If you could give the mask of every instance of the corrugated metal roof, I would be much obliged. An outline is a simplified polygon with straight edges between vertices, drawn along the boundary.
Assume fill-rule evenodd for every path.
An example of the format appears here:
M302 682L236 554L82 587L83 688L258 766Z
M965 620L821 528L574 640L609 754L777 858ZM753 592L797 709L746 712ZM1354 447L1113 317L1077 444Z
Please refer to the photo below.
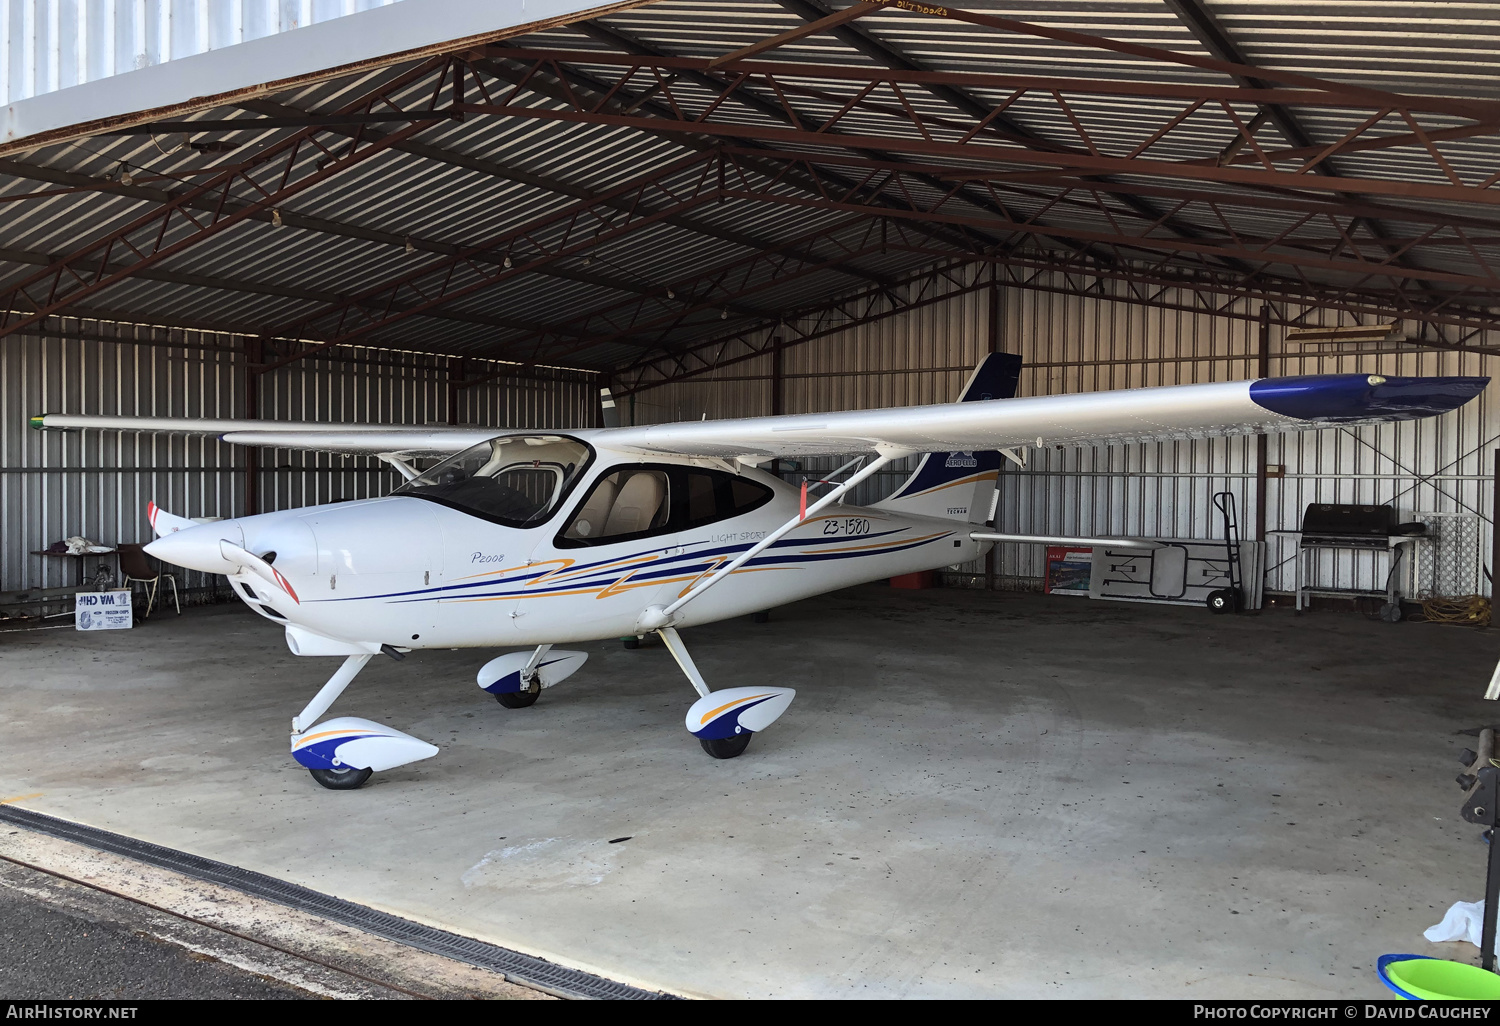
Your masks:
M438 122L389 149L140 272L80 297L73 314L320 340L375 319L361 344L609 367L751 327L763 328L839 294L891 284L947 254L1054 253L1176 272L1256 274L1283 287L1368 288L1394 250L1410 268L1401 282L1411 302L1500 303L1500 289L1474 284L1478 268L1500 267L1500 216L1483 196L1364 196L1324 190L1313 198L1346 214L1300 213L1286 202L1298 194L1249 182L1184 180L1170 172L1174 163L1257 169L1256 153L1331 145L1358 128L1370 112L1357 106L1282 104L1231 164L1214 161L1237 136L1226 110L1211 100L1189 113L1190 98L1036 86L1017 98L1011 82L881 86L850 106L861 84L816 77L816 68L895 68L1210 88L1235 85L1229 72L888 8L835 30L804 36L755 59L789 70L776 87L756 80L713 109L716 123L751 127L768 141L660 130L676 108L698 117L715 102L716 88L701 68L640 75L604 124L478 114ZM1184 20L1184 3L1215 24L1237 57L1265 69L1419 96L1500 100L1500 23L1489 4L1424 3L1374 9L1360 2L1036 1L968 4L967 10L1207 59L1229 59ZM297 135L296 126L248 131L97 136L35 150L0 164L0 281L10 284L151 212L211 174ZM467 103L500 103L513 90L518 106L569 113L569 92L618 81L620 53L710 59L804 25L823 11L808 0L708 3L668 0L512 40L506 47L571 54L567 78L531 77L521 58L477 59L466 88ZM1148 148L1162 173L1060 174L1043 161L1005 164L947 198L946 171L975 171L976 158L935 144L963 141L979 113L1010 101L990 128L1029 138L1033 155L1062 150L1121 157L1180 115L1180 124ZM1339 153L1328 167L1353 180L1476 186L1500 166L1494 128L1442 142L1440 163L1417 145ZM411 62L191 115L200 122L335 112L414 71ZM644 215L701 192L709 163L690 164L608 205L596 197L661 175L666 167L723 145L736 153L724 185L734 193L657 217ZM348 149L352 127L299 149L294 179ZM835 118L841 133L885 138L888 146L854 146L829 134L773 138L772 131ZM397 88L377 110L425 108L434 88L431 77ZM1475 122L1454 112L1420 114L1423 131L1455 130ZM483 284L409 316L403 312L440 290ZM774 150L807 154L817 173L762 155ZM1400 114L1389 114L1369 136L1407 133ZM437 269L400 292L379 289L427 266ZM161 236L167 245L197 230L183 217ZM1261 108L1235 100L1234 115L1248 123ZM208 198L190 208L201 223L213 214ZM525 274L501 263L509 252L523 255ZM401 128L389 123L360 130L362 139ZM230 205L259 199L241 185ZM1150 228L1131 244L1106 238ZM892 163L910 167L899 179L883 177ZM889 218L870 218L873 194ZM1215 209L1192 195L1232 201ZM906 216L906 204L937 214ZM567 255L537 257L567 243ZM220 153L201 143L234 142Z

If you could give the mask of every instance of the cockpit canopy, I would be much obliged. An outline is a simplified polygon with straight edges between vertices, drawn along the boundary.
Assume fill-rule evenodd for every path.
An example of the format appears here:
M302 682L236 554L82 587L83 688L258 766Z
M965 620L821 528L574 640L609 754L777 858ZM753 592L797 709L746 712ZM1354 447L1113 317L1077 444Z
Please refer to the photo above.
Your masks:
M504 435L479 444L440 463L394 490L393 494L425 498L496 523L514 527L532 527L546 522L557 510L594 456L591 448L581 441L558 434Z

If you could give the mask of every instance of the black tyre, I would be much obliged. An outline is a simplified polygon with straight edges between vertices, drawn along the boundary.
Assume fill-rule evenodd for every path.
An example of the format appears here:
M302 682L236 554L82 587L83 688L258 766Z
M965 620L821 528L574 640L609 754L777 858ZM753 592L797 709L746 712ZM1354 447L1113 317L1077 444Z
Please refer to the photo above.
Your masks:
M752 614L752 623L761 624L769 622L770 618L770 614L769 610L761 610Z
M1225 614L1233 612L1238 608L1238 597L1234 589L1220 589L1210 593L1206 598L1206 604L1210 611L1216 614Z
M536 691L508 692L496 693L495 698L502 706L512 709L526 708L534 704L539 697L540 689Z
M360 788L372 775L372 769L358 769L351 767L343 767L334 769L322 769L310 768L309 772L315 781L325 788L335 790L350 790Z
M640 645L640 638L633 636L621 638L621 640L624 648L628 650L638 649Z
M728 738L716 739L700 739L700 744L705 752L716 759L727 759L734 758L742 754L746 749L753 732L749 731L742 731L741 733Z

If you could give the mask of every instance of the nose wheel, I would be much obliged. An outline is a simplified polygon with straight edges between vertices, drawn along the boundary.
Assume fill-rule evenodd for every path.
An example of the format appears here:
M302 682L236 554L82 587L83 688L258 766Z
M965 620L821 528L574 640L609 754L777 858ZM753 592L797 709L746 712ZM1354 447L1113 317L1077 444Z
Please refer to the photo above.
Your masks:
M496 693L494 696L499 704L508 709L516 709L525 708L535 704L540 694L541 689L538 685L534 691L509 692Z
M310 768L309 772L313 779L323 787L333 790L350 790L359 788L369 779L373 772L370 768L358 769L351 767L332 769Z

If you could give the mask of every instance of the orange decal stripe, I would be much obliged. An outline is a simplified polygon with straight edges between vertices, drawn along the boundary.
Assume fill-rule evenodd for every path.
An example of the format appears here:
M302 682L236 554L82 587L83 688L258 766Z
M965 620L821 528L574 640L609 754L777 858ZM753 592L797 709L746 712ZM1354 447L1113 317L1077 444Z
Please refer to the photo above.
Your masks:
M725 556L721 556L715 558L711 565L690 580L679 592L677 597L681 597L686 594L689 590L701 580L715 572L725 563L729 561L731 557Z
M799 554L824 554L860 551L891 546L903 546L909 544L914 544L948 535L954 532L939 532L925 536L921 536L913 539L903 539L858 546L851 546L827 549L807 550L801 550Z
M775 693L762 694L734 700L704 714L700 722L700 726L706 724L715 717L734 706L766 698L773 697Z
M971 475L937 486L923 490L901 498L913 498L928 495L949 488L966 484L973 484L985 479L994 480L998 478L998 470Z
M335 730L331 731L325 731L299 739L296 746L299 747L318 739L328 737L348 734L349 732L345 730ZM370 734L366 731L364 736L380 736Z
M514 566L485 572L477 574L453 578L455 582L506 574L524 568L524 566Z
M547 574L527 583L525 587L531 587L544 581L562 580L574 576L587 576L604 572L612 568L636 565L636 569L640 569L640 564L648 564L656 561L659 557L648 555L626 558L599 565L593 565L585 567L571 573L564 573L565 567ZM570 564L575 561L569 560Z
M540 599L595 594L603 589L586 588L541 594L462 597L442 600L446 602L482 602L512 600L536 601ZM667 585L695 579L687 575L677 577L629 583L622 585L618 582L608 586L615 593L661 585ZM743 573L785 570L800 570L805 568L793 566L791 567L765 567L741 568L734 571L731 576Z

